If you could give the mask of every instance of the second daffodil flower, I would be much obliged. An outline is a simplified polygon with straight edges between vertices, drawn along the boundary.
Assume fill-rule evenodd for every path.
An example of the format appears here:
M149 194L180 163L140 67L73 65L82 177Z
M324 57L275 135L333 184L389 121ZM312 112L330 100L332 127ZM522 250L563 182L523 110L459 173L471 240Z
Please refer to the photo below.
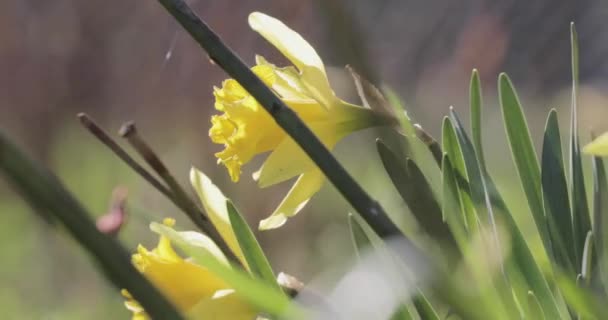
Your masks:
M195 320L202 319L221 319L250 320L255 318L257 313L255 309L245 301L218 276L206 268L189 259L184 259L173 249L172 242L167 236L161 235L157 246L150 251L140 244L136 253L132 255L132 260L136 268L143 274L189 319ZM192 231L177 232L172 229L175 221L171 219L164 219L164 226L153 224L155 229L162 228L169 230L190 244L209 253L208 258L217 260L228 265L226 258L214 242L203 234ZM142 306L124 289L122 293L127 299L125 305L133 313L132 320L148 320L149 318Z
M262 188L276 184L297 176L297 180L288 193L270 217L260 222L259 229L270 229L279 227L285 223L288 217L295 215L321 187L324 180L323 174L293 140L276 124L274 120L254 98L235 79L229 79L223 82L222 87L214 89L215 108L223 114L212 116L212 127L209 132L212 142L225 145L225 149L217 154L218 162L225 166L234 182L238 181L241 174L241 167L258 154L270 152L269 156L253 177ZM256 56L256 65L251 70L284 101L306 124L329 149L333 148L337 142L347 135L357 130L390 123L390 119L371 110L348 103L338 98L330 87L325 68L322 61L312 46L297 33L286 26L279 20L261 13L255 12L249 15L249 25L282 53L294 65L281 68L270 63L260 56Z

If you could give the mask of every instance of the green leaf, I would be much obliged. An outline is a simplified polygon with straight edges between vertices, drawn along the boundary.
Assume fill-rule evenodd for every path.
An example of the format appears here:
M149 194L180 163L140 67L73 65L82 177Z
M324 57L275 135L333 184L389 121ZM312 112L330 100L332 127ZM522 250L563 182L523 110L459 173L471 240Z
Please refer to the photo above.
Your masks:
M477 216L480 221L489 223L495 231L495 220L489 194L487 188L485 178L485 172L482 172L482 168L474 148L459 119L452 107L450 110L450 122L453 127L461 149L467 174L471 195ZM498 241L498 237L495 233L495 240Z
M383 87L382 89L389 103L392 105L401 125L401 131L403 134L403 139L400 141L407 157L414 160L424 174L435 194L440 194L441 190L441 179L439 169L440 164L437 162L436 153L436 145L432 143L427 145L428 142L423 141L417 132L423 129L417 129L413 121L408 115L400 99L394 91L387 87Z
M459 189L456 178L456 175L450 161L449 156L445 154L442 161L443 185L443 204L442 208L443 216L455 237L461 251L463 251L467 244L467 237L465 225L466 223L466 214L463 202L462 202Z
M227 211L234 233L246 260L251 272L255 275L264 280L270 285L280 289L277 283L275 275L269 262L251 229L240 213L233 204L231 200L226 200Z
M453 125L448 117L444 117L442 124L442 148L445 153L449 156L455 170L456 169L459 175L468 180L467 170L466 169L464 156Z
M589 231L586 236L581 267L581 280L584 282L582 283L585 287L589 287L590 282L592 274L593 254L593 235L592 231Z
M416 131L416 134L419 140L426 146L433 156L437 164L441 165L442 156L443 152L438 142L427 132L419 125L417 123L414 127Z
M391 317L390 320L413 320L413 318L408 309L407 305L402 304L404 305L399 306L399 307Z
M608 186L605 168L602 158L597 157L593 157L592 167L593 177L593 231L595 243L595 247L597 254L599 268L599 275L600 275L605 288L608 286L608 236L607 232L608 228Z
M436 311L423 293L420 291L413 299L413 303L419 315L421 320L439 320L440 318Z
M506 74L502 73L499 77L499 97L502 110L503 118L512 154L524 192L526 195L530 209L546 251L551 255L552 250L544 211L541 186L541 176L536 155L522 108L514 88L510 80Z
M496 197L492 199L498 211L503 213L502 216L511 236L511 248L513 257L516 263L531 289L537 297L548 319L567 319L565 315L561 313L554 296L543 274L535 260L521 232L503 200L490 177L488 179L488 186L492 193L496 193Z
M572 68L572 92L571 115L571 122L570 126L571 130L570 151L570 175L572 212L573 236L577 261L581 261L583 248L587 233L591 228L583 172L581 155L579 143L577 117L577 107L579 75L578 62L579 53L578 52L578 44L577 35L573 22L571 25L571 46Z
M571 308L582 317L586 319L604 319L608 313L608 309L606 306L605 301L600 301L589 291L583 288L577 286L576 282L569 276L557 273L556 276L556 282L566 301Z
M553 253L550 257L561 267L573 274L577 274L575 264L576 258L574 252L570 205L568 195L568 188L565 173L562 152L560 133L557 117L557 111L551 110L547 119L544 136L542 154L542 164L541 175L544 204Z
M443 118L442 131L442 148L449 158L453 168L458 190L458 196L460 199L464 215L465 229L469 231L469 233L474 233L478 228L478 220L476 211L471 198L471 190L469 184L463 153L454 128L448 117Z
M292 305L288 297L281 291L261 280L255 279L240 269L232 267L221 262L211 255L205 250L200 250L200 248L191 244L182 234L167 226L153 222L150 226L151 230L166 237L187 255L192 258L195 263L206 268L224 281L242 297L261 310L274 316L297 317L301 316L300 312L302 312Z
M505 204L492 179L485 171L482 181L480 176L475 178L476 182L472 179L470 181L472 188L474 183L479 184L483 187L482 191L487 199L491 196L491 207L496 208L497 212L501 214L511 237L511 248L513 259L531 288L537 296L545 313L549 319L563 319L563 315L561 315L555 299L544 276L533 257L531 252L525 240L512 215ZM471 167L472 171L479 170L479 165L474 162L473 158L470 154L474 154L473 147L465 133L455 112L452 109L450 115L459 139L466 163L466 155L469 154L469 163L466 168Z
M435 239L438 239L449 244L455 244L454 240L448 226L444 223L440 207L438 201L425 177L418 167L413 161L406 159L405 163L391 150L380 140L377 140L377 149L385 169L395 187L424 231Z
M526 318L533 319L542 320L546 319L542 308L540 304L540 303L535 295L532 291L528 291L528 317Z
M406 136L415 137L415 130L412 122L406 111L404 106L397 94L390 88L386 86L382 86L382 90L386 98L390 105L393 109L400 123L401 129Z
M473 142L475 149L480 160L480 163L483 167L485 163L483 152L481 130L482 98L480 79L478 71L475 69L473 69L470 82L469 94L470 104L471 129Z

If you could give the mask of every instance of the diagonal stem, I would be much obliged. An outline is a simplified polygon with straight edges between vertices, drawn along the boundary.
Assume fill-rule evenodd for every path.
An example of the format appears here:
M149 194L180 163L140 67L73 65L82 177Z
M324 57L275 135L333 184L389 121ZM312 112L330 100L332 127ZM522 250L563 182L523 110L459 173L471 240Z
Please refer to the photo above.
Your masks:
M91 117L84 113L79 113L77 117L78 117L82 125L101 142L105 145L112 151L124 162L144 179L165 196L173 201L173 195L169 189L161 182L159 181L136 161L105 132Z
M172 197L169 198L190 218L192 222L210 237L218 246L226 256L230 260L242 266L242 264L215 227L199 208L192 200L152 149L138 133L134 122L127 122L120 128L120 135L127 139L129 143L136 151L161 178L169 187Z
M4 136L0 132L0 171L34 209L47 212L52 215L65 226L67 230L92 256L110 281L119 289L127 289L132 296L142 305L150 316L155 319L183 319L174 307L142 274L137 271L130 261L128 252L117 240L101 233L96 227L89 214L73 197L63 186L55 176L28 157Z
M195 204L190 199L176 181L162 162L154 153L151 149L139 136L135 134L135 126L131 122L129 130L134 132L125 132L136 136L129 139L131 145L135 140L137 146L135 148L151 166L172 189L169 189L136 161L121 147L99 126L95 122L91 117L84 113L79 113L78 117L82 125L113 152L130 167L143 178L175 204L179 208L192 220L194 224L207 234L220 248L229 259L238 264L242 264L230 249L215 228ZM181 194L174 191L172 190L180 190ZM181 195L179 198L177 194Z
M388 237L402 234L388 217L378 202L370 197L364 190L340 164L330 152L296 114L261 81L235 53L223 43L219 36L203 21L199 18L183 0L158 0L165 9L171 14L209 55L211 59L244 87L265 109L274 119L277 123L305 152L315 163L330 181L352 206L374 230L380 237Z

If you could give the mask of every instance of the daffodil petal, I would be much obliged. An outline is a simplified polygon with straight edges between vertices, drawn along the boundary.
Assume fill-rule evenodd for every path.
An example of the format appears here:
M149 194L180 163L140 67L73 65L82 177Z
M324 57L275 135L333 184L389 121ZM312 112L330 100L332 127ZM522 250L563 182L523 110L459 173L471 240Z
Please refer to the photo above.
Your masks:
M276 74L276 80L271 88L283 99L309 99L318 103L307 94L307 90L303 86L300 79L300 72L293 66L291 66L280 68L269 62L263 57L259 55L256 55L256 64L259 66L267 66L272 68Z
M274 212L267 218L261 221L259 225L259 230L265 230L277 228L284 224L289 216L291 217L298 213L306 204L309 200L322 186L324 179L323 173L318 168L301 175Z
M297 33L288 27L279 20L259 12L254 12L250 14L248 19L250 27L261 35L274 46L289 60L298 68L301 74L301 81L312 96L327 108L331 108L335 98L335 95L329 85L324 66L322 61L312 46Z
M227 244L233 252L246 267L247 263L231 225L226 206L226 201L227 199L223 194L204 173L194 168L192 168L190 172L190 177L191 183L196 191L205 210L211 221Z
M253 173L253 179L257 181L260 188L265 188L290 179L304 172L314 168L314 164L312 161L291 138L287 137L279 145L267 158L260 169Z
M254 12L249 15L248 20L250 27L261 35L284 55L301 71L305 67L313 67L325 74L324 64L312 46L296 32L289 28L284 23L277 19L259 12Z
M583 148L583 152L589 154L591 154L597 156L608 156L608 132L606 132L592 141L592 142L588 144Z
M315 164L292 138L286 137L272 153L268 157L259 170L253 174L253 178L257 181L259 186L263 188L285 181L298 175L316 168ZM332 124L322 123L324 124L308 124L312 131L318 136L327 148L331 149L344 135L341 131L336 131Z
M215 291L227 288L227 285L218 277L206 269L191 262L182 259L175 261L165 259L154 252L140 246L137 253L133 255L132 259L138 270L142 273L157 287L181 310L187 310L193 306L203 297L211 296Z

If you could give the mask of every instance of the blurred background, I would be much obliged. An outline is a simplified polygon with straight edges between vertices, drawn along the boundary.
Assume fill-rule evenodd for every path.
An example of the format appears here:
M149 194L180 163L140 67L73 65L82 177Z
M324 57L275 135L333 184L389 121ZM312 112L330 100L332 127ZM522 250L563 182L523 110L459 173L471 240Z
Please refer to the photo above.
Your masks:
M225 169L216 165L214 154L222 149L207 137L213 110L212 86L219 86L226 77L155 1L1 0L0 6L0 129L55 172L94 215L105 214L113 188L124 185L129 191L129 222L118 236L131 251L140 243L153 247L157 237L148 230L148 223L169 216L177 218L178 228L187 229L192 226L173 206L77 124L76 113L87 112L113 134L124 121L132 120L185 186L190 166L196 166L209 175L238 205L253 227L273 210L287 190L290 182L262 190L249 178L264 159L257 159L246 166L240 183L232 184ZM568 133L571 80L569 22L576 21L580 41L581 83L579 118L583 142L588 141L589 130L607 131L608 73L608 3L600 0L572 0L506 1L500 0L426 1L385 0L251 1L214 1L190 0L192 7L251 65L257 53L280 65L287 61L246 25L249 12L261 11L276 17L297 31L315 47L328 67L333 88L347 101L358 102L351 79L343 69L348 63L374 83L391 87L402 98L410 116L436 137L449 106L454 106L464 120L468 117L468 86L472 68L479 68L484 92L484 136L490 168L506 198L523 196L510 158L496 96L497 73L507 71L519 91L537 147L542 136L546 114L550 108L558 108L563 135ZM0 180L0 306L4 319L101 319L129 317L118 291L107 284L80 248L66 234L49 229L6 184ZM347 205L332 187L327 184L298 216L278 230L257 233L277 271L284 271L307 282L347 264L353 253L346 223ZM348 137L337 146L336 155L373 196L377 197L401 225L411 229L407 210L381 167L373 142L382 130L368 130ZM512 208L532 243L537 240L523 200L520 208Z

